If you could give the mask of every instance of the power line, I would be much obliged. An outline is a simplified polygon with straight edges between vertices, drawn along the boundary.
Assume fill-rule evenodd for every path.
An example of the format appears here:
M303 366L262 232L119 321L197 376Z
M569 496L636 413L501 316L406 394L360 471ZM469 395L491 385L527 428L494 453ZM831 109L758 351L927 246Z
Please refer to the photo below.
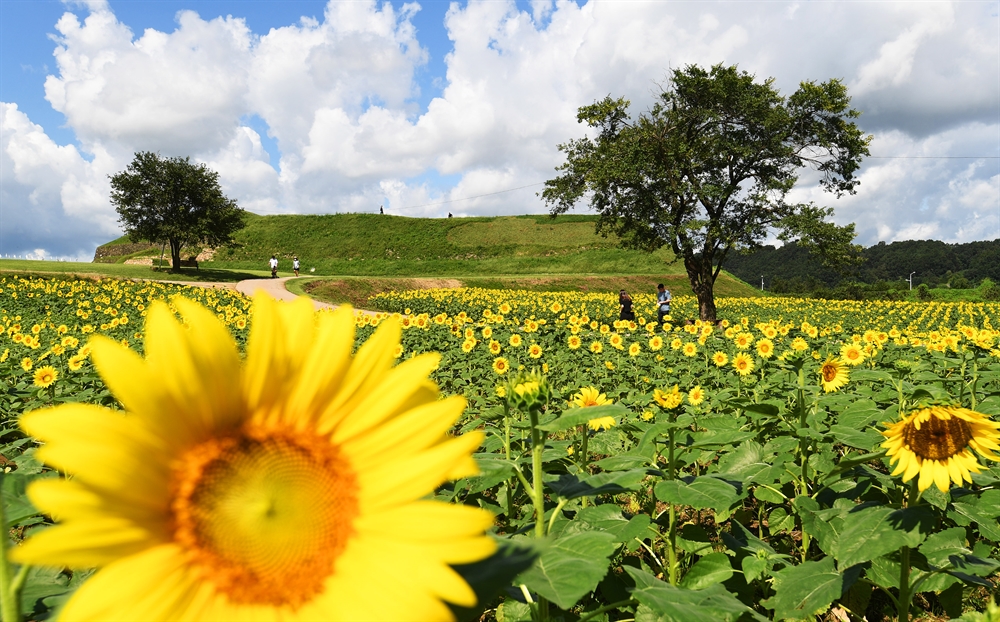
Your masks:
M869 159L1000 159L1000 156L868 156Z
M426 207L442 205L489 196L500 194L536 186L541 185L547 182L542 181L526 185L488 193L433 203L407 206L393 209L396 211Z
M526 185L483 194L431 203L406 206L397 208L391 208L395 211L401 211L442 205L496 195L532 187L547 183L543 181ZM917 156L903 155L901 156L868 156L868 159L989 159L1000 160L1000 156Z

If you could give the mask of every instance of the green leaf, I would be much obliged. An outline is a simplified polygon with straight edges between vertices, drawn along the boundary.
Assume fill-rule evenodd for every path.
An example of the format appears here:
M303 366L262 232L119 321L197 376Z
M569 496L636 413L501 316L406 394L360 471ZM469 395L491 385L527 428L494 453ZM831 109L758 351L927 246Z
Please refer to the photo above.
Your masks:
M688 571L680 582L680 587L693 590L703 589L728 580L734 573L728 556L721 552L715 552L707 555L698 560Z
M995 542L1000 542L1000 526L996 520L1000 513L1000 490L986 490L977 498L970 495L963 497L961 501L954 501L953 506L955 512L977 523L980 534L986 538Z
M829 433L833 435L835 440L847 446L864 450L870 450L879 443L884 440L883 436L877 432L869 430L865 431L859 431L847 426L838 424L830 427Z
M594 590L606 573L610 562L608 556L618 547L613 535L597 531L587 531L563 536L541 544L541 554L533 566L515 579L514 585L523 584L531 590L553 602L563 609L569 609L581 598Z
M759 404L740 399L733 399L725 403L729 405L742 410L771 417L775 417L779 414L779 409L776 405L765 403Z
M934 514L925 507L918 506L894 511L888 508L879 506L848 513L844 520L845 524L830 552L837 559L842 569L874 559L904 546L917 547L934 527Z
M633 597L652 611L656 616L655 620L667 622L715 622L734 621L747 614L758 620L765 620L747 607L721 585L717 584L703 590L690 590L672 586L639 569L625 565L625 570L631 575L637 585L632 591Z
M652 522L648 514L639 514L627 520L622 514L621 508L613 504L604 504L580 509L573 520L566 523L561 534L566 535L572 533L593 530L608 533L615 537L615 541L620 543L629 541L638 536L645 534L647 526Z
M514 543L509 540L498 540L498 548L493 555L483 560L471 564L457 565L452 567L469 585L477 595L477 606L468 608L450 604L449 605L458 620L475 620L480 618L482 612L512 581L518 574L529 568L538 556L537 552L525 542Z
M886 450L863 454L862 455L854 454L850 454L839 462L835 468L825 475L824 481L835 476L861 465L866 464L872 461L880 458L886 455Z
M840 597L844 590L844 576L834 568L834 561L830 556L818 561L808 561L796 566L787 567L773 574L773 584L774 596L762 602L763 605L773 609L775 620L798 620L809 619L827 610L834 600Z
M570 408L564 411L559 417L552 421L538 426L539 429L548 432L555 432L586 424L593 419L610 416L615 418L619 422L631 412L622 404L608 404L600 406L594 406L583 408Z
M741 494L733 484L712 476L701 476L693 479L689 478L682 480L667 480L657 483L654 489L657 499L664 502L689 506L695 509L703 509L710 508L717 511L721 511L729 508L741 498Z
M26 493L27 486L35 477L22 475L18 470L10 473L2 474L2 496L6 521L9 528L23 521L40 513L29 500Z
M634 469L634 470L603 473L581 479L577 475L565 474L556 479L549 480L545 482L558 496L569 499L610 493L614 494L637 490L642 480L646 477L647 473L646 469Z
M620 471L649 466L652 461L652 456L637 451L633 451L610 456L592 463L596 466L605 471Z

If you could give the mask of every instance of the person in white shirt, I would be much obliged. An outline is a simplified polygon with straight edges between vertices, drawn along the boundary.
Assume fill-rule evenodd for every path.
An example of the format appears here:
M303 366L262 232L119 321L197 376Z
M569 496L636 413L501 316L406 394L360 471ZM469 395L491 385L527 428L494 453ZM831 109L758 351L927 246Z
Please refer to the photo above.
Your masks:
M294 274L297 278L299 276L300 264L299 260L298 260L297 256L293 258L293 268Z
M273 254L269 262L271 273L272 278L276 278L277 276L278 265L278 261Z

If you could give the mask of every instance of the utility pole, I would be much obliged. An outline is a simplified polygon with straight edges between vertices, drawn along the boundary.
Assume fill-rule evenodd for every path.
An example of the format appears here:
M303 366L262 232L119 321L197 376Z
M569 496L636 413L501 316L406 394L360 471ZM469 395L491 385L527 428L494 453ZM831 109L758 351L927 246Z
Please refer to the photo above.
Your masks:
M761 279L761 290L763 293L764 289L764 277L762 274Z
M912 290L912 277L915 273L915 271L913 272L911 272L908 279L906 279L909 283L909 289Z

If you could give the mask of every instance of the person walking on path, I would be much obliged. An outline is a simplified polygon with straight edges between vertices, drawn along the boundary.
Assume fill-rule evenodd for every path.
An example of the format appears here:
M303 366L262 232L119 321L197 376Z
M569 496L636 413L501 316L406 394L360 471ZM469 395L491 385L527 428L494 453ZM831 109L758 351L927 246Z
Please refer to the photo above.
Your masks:
M633 309L633 302L631 298L628 294L625 289L621 289L619 297L620 315L620 320L635 321L635 315Z
M670 312L671 294L661 282L657 287L658 323L662 327L665 318Z
M271 260L270 258L269 264L271 272L271 278L277 278L278 264L278 260L276 259L276 255L272 255Z
M294 274L297 278L299 276L300 264L299 260L298 260L297 256L293 258L293 268Z

